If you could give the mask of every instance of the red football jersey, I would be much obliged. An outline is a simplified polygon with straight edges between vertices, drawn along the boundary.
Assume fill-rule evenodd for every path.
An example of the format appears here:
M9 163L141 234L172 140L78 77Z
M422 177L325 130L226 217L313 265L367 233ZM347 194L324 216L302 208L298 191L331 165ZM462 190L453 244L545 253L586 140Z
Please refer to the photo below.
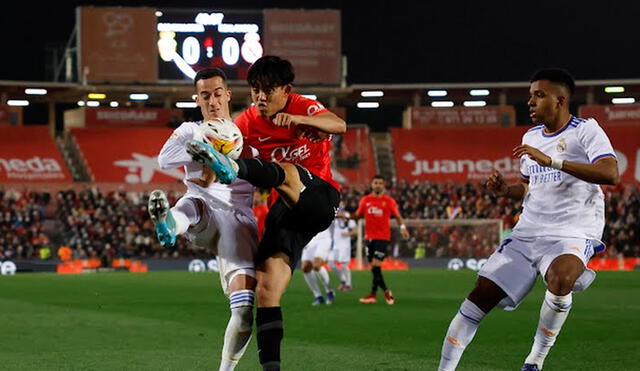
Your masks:
M314 143L307 139L298 139L296 133L298 126L292 124L289 128L275 126L271 120L260 115L256 107L252 106L243 112L240 116L236 118L235 122L245 137L245 143L258 150L260 159L273 162L287 162L301 165L339 190L339 186L333 179L330 166L331 162L330 152L332 143L327 139ZM289 95L287 104L281 112L296 115L303 115L314 116L328 111L322 104L314 100L303 97L298 94L293 93Z
M390 241L391 237L390 226L390 217L400 216L397 204L393 198L385 194L378 196L372 193L362 197L356 214L363 215L365 220L365 240L381 240Z

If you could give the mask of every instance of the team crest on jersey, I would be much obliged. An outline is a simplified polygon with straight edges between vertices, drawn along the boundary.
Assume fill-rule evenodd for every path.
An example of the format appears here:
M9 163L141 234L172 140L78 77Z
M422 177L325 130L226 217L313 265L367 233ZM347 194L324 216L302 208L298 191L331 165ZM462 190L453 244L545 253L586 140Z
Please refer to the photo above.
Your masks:
M556 146L556 151L560 153L565 151L567 146L566 139L564 138L560 138L557 143Z

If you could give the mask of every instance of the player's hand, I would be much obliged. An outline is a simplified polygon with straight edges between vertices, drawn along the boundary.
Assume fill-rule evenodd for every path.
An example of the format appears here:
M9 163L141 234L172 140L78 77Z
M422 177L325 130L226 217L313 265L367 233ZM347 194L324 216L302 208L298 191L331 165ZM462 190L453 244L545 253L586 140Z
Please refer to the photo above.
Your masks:
M400 232L403 239L404 240L408 240L410 237L410 235L408 230L405 226L405 228L400 228Z
M494 172L488 179L486 185L489 192L496 196L505 196L508 190L508 186L504 179L502 175L498 170L494 170Z
M296 125L297 123L295 119L295 116L287 113L286 113L281 112L276 114L272 121L273 121L274 125L282 127L289 127L292 125Z
M213 183L216 179L215 173L212 170L205 166L203 166L203 170L202 174L200 178L190 178L186 180L200 186L201 187L206 188Z
M530 146L525 144L523 144L518 146L513 149L513 153L514 157L520 158L525 155L528 155L529 157L540 165L546 167L550 166L552 161L551 157L542 152L536 148Z
M314 128L309 127L304 125L297 127L296 134L297 139L306 139L314 143L319 142L329 137L329 134L320 131Z

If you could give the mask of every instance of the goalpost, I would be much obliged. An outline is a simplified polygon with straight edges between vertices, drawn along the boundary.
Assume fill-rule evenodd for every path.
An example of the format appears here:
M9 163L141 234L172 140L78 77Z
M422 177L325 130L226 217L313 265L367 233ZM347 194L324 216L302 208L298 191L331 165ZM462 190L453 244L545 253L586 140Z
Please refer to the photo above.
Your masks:
M503 233L503 224L501 219L404 219L410 235L409 241L402 241L396 221L392 219L391 241L389 251L389 256L399 258L467 257L488 257L499 244ZM361 218L358 223L358 229L355 254L356 262L356 269L363 269L367 259L364 255L364 222Z

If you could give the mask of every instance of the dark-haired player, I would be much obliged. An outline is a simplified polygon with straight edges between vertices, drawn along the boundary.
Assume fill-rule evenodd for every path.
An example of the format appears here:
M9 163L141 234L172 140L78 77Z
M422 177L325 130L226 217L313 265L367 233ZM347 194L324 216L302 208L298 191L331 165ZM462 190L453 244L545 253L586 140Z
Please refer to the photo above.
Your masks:
M264 234L258 248L257 267L257 301L258 307L256 316L258 351L263 370L280 370L280 345L283 335L283 323L280 300L283 293L290 280L294 268L299 262L303 248L316 234L328 228L335 217L340 199L339 186L332 178L330 163L331 134L340 134L346 131L346 123L316 101L291 92L295 75L291 63L276 56L264 56L256 61L249 69L247 79L251 89L251 95L254 105L242 113L234 122L247 134L245 141L259 152L258 158L234 161L201 143L190 142L189 150L194 158L206 164L215 172L219 182L231 183L237 177L263 189L276 189L278 196L267 216Z

